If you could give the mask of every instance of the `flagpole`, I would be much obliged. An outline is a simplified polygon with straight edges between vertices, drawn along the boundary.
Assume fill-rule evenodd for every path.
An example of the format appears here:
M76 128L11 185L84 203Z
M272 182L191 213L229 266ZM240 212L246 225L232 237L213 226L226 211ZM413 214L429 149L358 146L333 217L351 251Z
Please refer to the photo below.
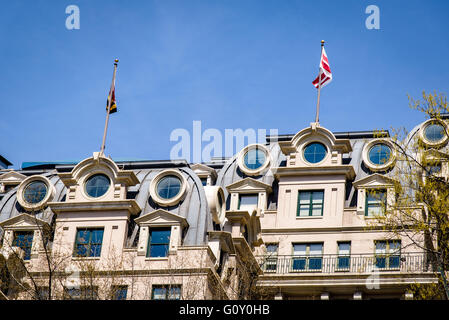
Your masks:
M321 66L321 58L324 46L324 40L321 40L321 48L320 63L318 80L319 85L318 90L317 104L316 113L316 117L315 122L318 123L319 123L319 116L320 102L320 98L321 80L322 69Z
M110 109L112 101L112 89L113 85L115 88L115 80L117 67L118 59L115 59L114 63L114 67L113 76L111 87L108 98L108 105L106 119L105 125L103 138L100 152L100 156L104 154L105 144L108 126L110 111Z

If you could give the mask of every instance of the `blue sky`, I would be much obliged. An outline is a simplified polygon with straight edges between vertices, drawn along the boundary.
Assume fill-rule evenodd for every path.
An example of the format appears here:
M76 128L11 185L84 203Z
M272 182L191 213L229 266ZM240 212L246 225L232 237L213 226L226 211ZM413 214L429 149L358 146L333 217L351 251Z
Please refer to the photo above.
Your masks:
M202 128L231 129L278 129L280 133L295 133L310 124L315 118L316 90L310 82L317 76L320 51L320 39L326 40L326 48L334 80L322 90L320 124L333 131L352 131L396 128L402 126L410 129L424 119L421 114L408 108L407 94L419 98L423 90L448 93L449 62L446 57L449 47L448 1L349 0L341 1L252 1L246 0L74 1L15 1L2 2L0 14L0 138L0 153L18 168L26 161L67 161L84 159L100 148L105 118L105 103L111 80L114 57L120 59L117 72L116 93L118 113L111 115L107 140L106 154L118 159L168 159L174 143L169 141L170 133L178 127L192 132L192 121L201 120ZM380 30L367 30L365 8L372 3L380 8ZM80 30L68 30L65 26L67 5L77 5L80 10Z

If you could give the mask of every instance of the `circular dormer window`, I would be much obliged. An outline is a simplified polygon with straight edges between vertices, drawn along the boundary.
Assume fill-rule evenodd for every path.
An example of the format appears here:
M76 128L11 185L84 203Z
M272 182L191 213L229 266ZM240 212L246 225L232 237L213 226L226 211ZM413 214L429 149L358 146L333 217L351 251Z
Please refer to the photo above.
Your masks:
M30 183L26 186L23 193L23 197L26 202L30 204L36 204L42 201L45 197L48 191L48 189L47 184L42 181L38 180Z
M365 145L362 152L362 160L366 167L375 172L379 171L383 171L387 170L394 165L396 158L396 154L394 146L392 142L387 139L375 139L366 144Z
M324 144L317 142L313 142L309 144L304 148L304 150L303 155L305 160L310 163L315 164L321 162L326 157L327 153L327 149Z
M151 182L150 187L150 195L153 200L158 204L165 207L175 205L179 203L184 197L186 193L188 186L187 180L179 170L173 169L169 169L161 172L155 176Z
M86 180L85 186L85 190L87 195L93 198L97 198L102 196L107 192L109 188L111 183L109 177L104 174L94 174Z
M268 149L264 146L260 144L254 144L246 147L240 152L237 159L237 163L240 170L246 174L250 176L256 176L261 174L269 167L270 161L270 155Z
M17 194L17 199L19 203L24 209L28 211L32 211L39 210L46 206L47 203L53 199L55 192L54 186L51 183L47 177L41 176L30 176L21 182Z
M161 198L166 199L171 199L177 196L179 193L181 189L181 181L177 176L171 175L167 175L160 179L160 180L157 185L157 193Z
M425 138L430 141L434 143L439 142L444 139L445 135L445 130L443 126L441 124L437 123L433 123L425 127L424 134Z
M383 143L379 143L377 144L376 144L370 148L368 157L370 162L375 165L382 165L386 163L390 160L391 156L391 148L387 145Z

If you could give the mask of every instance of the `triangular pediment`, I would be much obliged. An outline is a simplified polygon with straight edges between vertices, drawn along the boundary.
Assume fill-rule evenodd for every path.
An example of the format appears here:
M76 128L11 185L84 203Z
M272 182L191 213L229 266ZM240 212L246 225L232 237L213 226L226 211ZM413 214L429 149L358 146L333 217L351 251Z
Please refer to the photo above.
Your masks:
M11 171L0 175L0 183L6 184L9 185L17 185L21 183L26 177L25 175L18 173L14 171Z
M160 226L164 226L176 224L180 224L183 227L189 226L187 220L183 217L162 209L159 209L152 212L143 215L136 219L135 218L135 222L140 225Z
M384 175L383 175L377 173L373 174L353 182L353 186L356 188L364 187L371 188L369 187L386 186L390 186L394 185L397 181Z
M42 220L28 214L23 213L19 215L3 221L0 223L0 227L8 229L36 229L38 225L39 227L48 226L48 223Z
M260 191L269 193L273 190L272 189L270 185L264 183L249 177L246 178L241 180L227 186L226 187L229 193L234 192L241 192L252 191L256 192Z
M214 177L214 179L217 175L216 171L215 169L205 165L201 164L193 164L195 165L191 165L191 169L198 175L210 175Z

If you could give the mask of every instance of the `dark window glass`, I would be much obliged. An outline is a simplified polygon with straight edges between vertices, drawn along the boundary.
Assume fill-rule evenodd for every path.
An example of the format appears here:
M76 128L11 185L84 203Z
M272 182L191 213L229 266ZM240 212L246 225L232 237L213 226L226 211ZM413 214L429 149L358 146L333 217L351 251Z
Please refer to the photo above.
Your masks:
M16 231L18 232L14 232L14 239L12 245L12 246L21 248L24 252L24 260L29 260L31 257L31 253L33 238L34 232L30 231Z
M147 257L164 257L168 256L168 252L170 239L170 235L171 229L169 228L162 228L158 229L150 229L149 243L148 248Z
M113 300L126 300L127 295L127 291L128 287L126 286L114 286L113 289Z
M401 242L398 240L387 240L383 241L376 241L375 245L376 247L375 253L376 259L376 267L380 269L395 269L400 268Z
M89 196L94 197L94 198L99 197L105 194L109 188L110 184L110 180L109 179L106 175L101 174L98 174L91 176L87 181L85 185L86 192Z
M202 178L200 179L201 181L203 186L207 186L207 178Z
M384 144L377 144L372 147L371 148L369 152L369 161L376 165L380 165L384 164L388 162L391 156L391 151L390 147Z
M257 208L258 202L258 194L241 194L239 197L238 210L247 210L247 209L251 210Z
M308 270L315 271L320 271L322 267L322 259L323 243L313 243L309 244L293 244L293 252L294 256L292 262L292 271L304 271Z
M152 299L157 300L180 300L181 298L181 286L179 285L153 285L152 290Z
M77 233L75 245L74 256L81 257L100 257L102 244L103 234L104 230L99 228L97 229L83 229L77 230Z
M338 243L338 255L337 268L340 270L349 270L350 268L350 251L351 243L349 242L342 242Z
M23 195L23 197L26 202L31 204L35 204L41 202L45 197L47 193L47 186L44 182L40 181L33 181L26 186Z
M179 178L173 175L167 175L160 180L157 185L157 193L161 198L166 199L170 199L176 196L180 192L181 186L181 182Z
M443 139L445 135L445 131L442 125L435 123L434 124L428 125L425 129L425 135L426 139L432 142L437 142Z
M317 142L313 143L312 143L305 147L304 152L304 158L310 163L317 163L321 161L326 157L327 151L326 147L322 144Z
M244 156L244 166L251 170L255 170L263 166L266 160L266 156L264 152L257 148L256 148L249 150Z

